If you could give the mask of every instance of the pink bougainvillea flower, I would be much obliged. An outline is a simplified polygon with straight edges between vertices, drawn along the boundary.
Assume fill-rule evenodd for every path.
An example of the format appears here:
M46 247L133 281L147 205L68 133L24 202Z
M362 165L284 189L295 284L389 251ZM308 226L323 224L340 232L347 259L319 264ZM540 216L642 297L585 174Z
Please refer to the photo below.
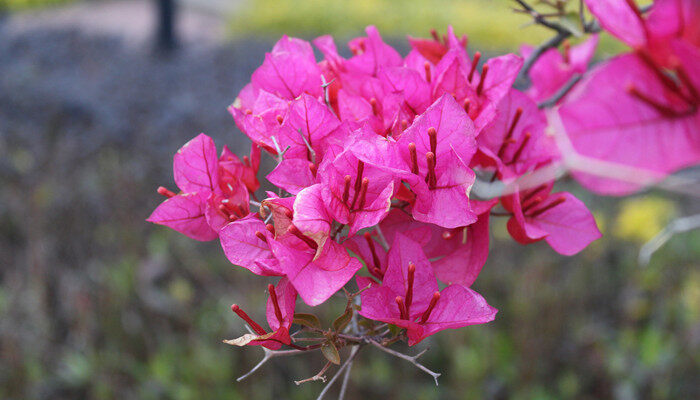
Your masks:
M278 136L281 122L286 114L288 106L288 101L263 90L258 89L253 84L248 84L240 93L232 105L228 107L228 110L234 118L236 124L240 130L250 138L253 143L262 147L272 154L276 154L276 147L272 138Z
M507 180L520 176L541 164L559 157L554 140L545 136L546 118L535 102L523 93L513 89L499 104L495 118L491 121L477 137L478 155L472 161L472 165L478 165L484 167L494 167L496 171L496 177L502 180Z
M316 62L311 45L306 41L294 38L290 38L285 35L276 43L271 52L266 54L264 63L253 74L251 80L253 85L286 100L292 100L304 93L317 97L322 94L321 72Z
M371 287L361 293L362 307L359 313L367 318L393 324L407 329L409 345L415 345L427 337L441 330L458 328L470 325L485 323L493 320L497 310L488 305L480 295L472 290L461 285L451 285L440 291L430 263L421 249L420 245L398 233L388 256L388 266L381 285ZM371 283L370 279L358 277L358 285L362 288Z
M474 125L465 112L450 95L444 95L419 116L409 128L404 132L396 143L402 164L396 167L408 172L403 177L417 197L412 212L417 221L432 223L449 228L467 225L475 221L476 217L471 210L468 195L475 178L473 171L466 165L476 150ZM446 209L443 204L451 204Z
M390 212L380 225L383 233L387 241L392 242L398 234L404 235L422 246L428 258L432 260L432 265L439 280L446 283L457 283L469 287L475 280L485 263L489 252L489 232L488 225L490 209L497 203L498 199L491 200L480 210L477 222L465 227L446 229L436 225L418 222L414 220L405 213L395 209ZM367 263L371 259L367 257L369 253L367 247L357 239L357 251ZM382 252L382 248L375 246L378 259L383 261L381 272L384 272L386 255Z
M249 193L244 183L221 165L216 153L216 147L212 139L201 133L182 147L174 157L174 180L182 192L177 194L161 186L157 192L169 198L158 206L147 220L151 222L167 226L194 239L202 241L216 239L219 230L227 223L249 214Z
M389 151L389 141L378 135L370 134L366 140L361 140L356 142L334 158L323 164L319 172L323 186L321 192L323 201L334 220L349 226L349 235L352 236L361 229L376 225L389 211L394 188L398 180L392 172L385 168L387 161L383 161L384 165L377 165L373 162L379 157L378 153Z
M346 70L355 73L372 76L376 76L382 67L400 66L403 60L399 53L389 45L384 42L375 26L368 26L366 29L367 37L360 37L352 40L347 44L355 56L345 62L345 66Z
M272 226L268 227L254 214L233 222L222 228L219 234L222 247L226 256L232 264L240 266L249 270L255 274L268 276L273 275L283 275L278 261L274 256L270 248L269 242L274 239L274 234Z
M615 57L596 68L572 91L559 111L566 133L571 140L575 151L582 155L639 169L635 174L625 181L606 176L588 174L581 170L573 175L587 188L599 193L613 195L625 195L663 178L667 174L700 161L700 114L698 110L700 102L697 78L700 74L700 53L687 51L675 70L678 82L668 77L665 72L649 60L636 54L628 54Z
M522 244L532 243L543 239L557 252L564 255L572 255L581 251L593 241L602 236L591 213L582 202L569 193L565 192L550 193L553 185L549 183L502 198L502 204L512 215L507 224L508 231L515 240Z
M326 211L321 198L321 185L317 184L309 187L298 193L294 200L293 211L288 211L285 199L263 201L267 205L275 205L279 210L273 210L274 227L270 226L268 229L275 232L274 238L266 238L266 242L270 247L274 258L278 260L280 273L287 276L306 304L314 306L322 303L343 286L362 265L356 258L351 258L343 246L328 237L332 220ZM286 226L286 230L279 230L278 226Z
M695 47L700 47L700 4L695 0L659 0L655 1L646 17L633 0L624 1L614 0L586 0L586 4L591 12L598 20L603 28L637 51L644 53L660 65L666 67L672 67L676 60L676 56L668 44L676 40L682 40Z
M231 306L232 311L244 320L249 326L254 333L247 334L237 339L226 341L226 343L239 346L250 345L261 345L272 350L277 350L283 345L291 345L291 339L289 334L289 330L293 322L295 306L297 294L294 288L286 278L282 278L276 287L269 283L268 290L269 296L266 309L266 316L270 329L269 333L257 323L236 304Z
M529 72L529 76L532 84L527 93L536 103L549 99L577 74L582 74L587 70L588 65L594 54L598 41L598 35L593 35L580 44L572 47L566 41L563 50L563 55L557 48L552 48L544 52L532 66ZM531 46L522 46L521 53L524 58L528 58L535 49Z

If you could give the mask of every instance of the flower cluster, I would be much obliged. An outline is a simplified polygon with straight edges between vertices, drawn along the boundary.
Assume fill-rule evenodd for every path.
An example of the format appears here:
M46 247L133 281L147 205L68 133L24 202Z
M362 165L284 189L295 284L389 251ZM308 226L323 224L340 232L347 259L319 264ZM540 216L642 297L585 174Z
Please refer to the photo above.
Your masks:
M158 188L167 199L151 214L149 221L170 227L196 240L219 240L229 261L259 276L280 277L276 285L268 285L267 330L235 304L231 309L248 324L252 332L228 343L239 345L261 345L274 350L284 345L303 350L333 346L338 341L360 340L355 336L338 336L358 314L368 321L354 331L376 338L388 323L391 341L406 338L410 346L439 331L492 321L497 311L471 288L489 254L489 217L506 216L508 233L520 244L544 241L559 254L574 255L601 236L590 210L570 193L553 191L554 178L526 186L521 178L560 163L563 157L549 127L541 102L551 99L576 150L587 155L667 173L700 159L698 97L700 58L697 2L690 0L659 0L646 18L632 1L586 0L601 26L635 49L586 72L598 41L595 35L580 44L541 52L528 71L531 87L523 92L512 87L524 64L521 56L509 54L484 60L479 52L467 52L467 37L457 37L451 28L441 37L434 30L430 39L408 38L412 49L404 58L383 40L375 27L367 27L365 36L350 40L351 58L341 57L331 36L312 41L324 59L317 62L311 42L285 36L278 41L229 109L239 129L252 140L251 154L240 159L225 147L219 154L213 140L202 133L183 146L174 157L174 177L180 193ZM310 307L320 305L342 289L349 299L345 314L334 322L332 331L323 331L314 315L294 313L297 296ZM584 185L599 192L621 194L640 187L628 182L575 173ZM494 198L478 198L470 193L476 181L505 183L511 189ZM265 178L279 190L260 193L257 177L262 151L277 160ZM305 326L323 342L301 348L289 333L293 323ZM576 76L586 75L567 96L559 95ZM522 55L531 58L537 50L523 46ZM323 354L334 363L332 352Z
M213 140L202 133L182 147L174 158L174 176L181 193L158 189L167 198L148 220L173 228L199 241L219 238L228 260L258 275L282 277L276 287L270 285L267 317L271 332L266 331L237 306L232 309L248 323L254 332L238 342L276 348L291 343L289 334L297 294L309 306L320 305L355 277L361 293L361 316L405 328L411 345L440 330L492 321L497 311L470 287L484 264L489 251L488 222L491 210L499 204L510 217L507 229L520 244L544 240L562 254L575 254L600 236L592 215L583 204L568 192L552 193L552 182L494 199L469 198L476 173L508 182L559 159L555 143L545 133L546 120L532 96L511 88L523 63L521 57L511 54L489 59L478 69L480 53L468 54L465 37L459 38L450 29L443 38L410 39L412 50L405 58L384 42L374 27L368 27L366 36L350 41L351 59L341 58L331 37L320 37L313 42L326 58L317 63L310 42L283 36L229 109L237 125L254 142L250 155L240 160L225 147L219 156ZM250 197L260 187L256 177L262 149L279 161L266 179L280 189L279 195L268 191L257 212L250 211ZM437 278L449 286L440 291Z

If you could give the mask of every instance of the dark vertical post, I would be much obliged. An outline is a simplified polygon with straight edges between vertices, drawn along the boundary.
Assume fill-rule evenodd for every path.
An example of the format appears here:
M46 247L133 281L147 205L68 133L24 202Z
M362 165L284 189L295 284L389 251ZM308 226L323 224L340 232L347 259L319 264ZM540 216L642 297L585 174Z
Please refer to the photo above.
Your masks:
M158 49L165 52L169 52L175 49L177 45L177 39L175 31L176 5L176 0L157 0L158 16L157 39L157 45Z

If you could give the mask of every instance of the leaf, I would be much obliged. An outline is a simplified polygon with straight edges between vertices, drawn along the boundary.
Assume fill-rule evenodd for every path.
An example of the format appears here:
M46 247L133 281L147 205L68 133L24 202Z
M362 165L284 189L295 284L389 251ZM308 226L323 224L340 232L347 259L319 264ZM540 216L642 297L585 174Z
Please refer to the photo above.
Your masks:
M325 358L330 362L339 366L340 362L340 356L336 347L332 342L328 341L328 342L323 343L321 347L321 351Z
M321 324L318 318L314 314L296 313L294 316L293 323L300 325L305 326L316 329L321 329Z
M343 314L333 321L332 326L335 331L340 332L344 330L346 326L350 323L353 315L353 311L352 307L348 307Z

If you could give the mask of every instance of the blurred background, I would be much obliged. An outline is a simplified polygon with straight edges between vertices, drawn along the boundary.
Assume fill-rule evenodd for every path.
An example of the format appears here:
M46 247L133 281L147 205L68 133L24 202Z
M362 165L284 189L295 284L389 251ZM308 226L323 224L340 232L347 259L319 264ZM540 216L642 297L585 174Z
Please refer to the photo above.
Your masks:
M296 388L293 381L314 375L325 362L318 356L274 359L245 382L235 382L263 356L259 348L232 348L220 342L245 332L228 307L236 301L257 318L262 318L266 281L228 263L217 242L198 243L170 230L143 221L162 199L154 192L158 185L172 186L172 155L188 139L203 131L242 155L249 145L225 110L282 33L309 38L332 32L340 48L368 24L377 24L385 39L406 53L405 35L428 36L430 27L443 32L448 24L470 37L470 48L490 54L517 50L522 41L536 44L548 38L548 32L527 24L529 18L512 12L508 0L431 1L363 0L330 2L319 0L142 0L118 1L0 0L0 399L315 399L323 384L308 383ZM637 264L638 249L675 217L700 212L698 199L654 190L621 200L585 194L573 181L558 184L580 196L594 211L605 237L571 258L557 255L544 243L523 247L509 239L503 220L493 219L491 256L474 287L501 311L493 323L439 334L417 347L432 347L422 361L443 374L436 388L431 378L404 362L368 348L361 352L352 372L348 399L607 399L700 399L700 231L677 235L644 266ZM331 318L342 310L344 301L337 298L318 310ZM604 38L598 57L620 51L610 38Z

